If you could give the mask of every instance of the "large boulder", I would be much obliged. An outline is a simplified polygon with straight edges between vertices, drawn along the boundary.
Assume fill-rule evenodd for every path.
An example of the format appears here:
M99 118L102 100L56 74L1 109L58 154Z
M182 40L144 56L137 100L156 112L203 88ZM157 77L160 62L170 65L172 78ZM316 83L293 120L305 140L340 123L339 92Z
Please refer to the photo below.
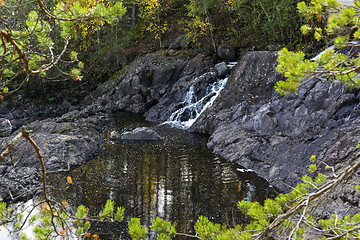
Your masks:
M236 60L237 55L236 53L236 49L233 47L226 45L221 45L218 50L218 55L220 59L232 61Z
M147 127L139 127L135 129L134 130L125 132L121 135L121 139L123 140L132 141L156 141L161 139L161 136L155 131Z

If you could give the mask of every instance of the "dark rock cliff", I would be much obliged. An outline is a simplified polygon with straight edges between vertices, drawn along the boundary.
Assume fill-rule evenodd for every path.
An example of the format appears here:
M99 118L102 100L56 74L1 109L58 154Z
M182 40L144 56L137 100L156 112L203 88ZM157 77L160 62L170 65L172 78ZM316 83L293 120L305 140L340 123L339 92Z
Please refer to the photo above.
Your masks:
M273 86L281 77L275 71L276 63L276 54L268 52L252 52L242 56L227 85L213 106L205 112L192 127L191 131L198 131L211 134L207 145L216 153L231 161L255 171L281 190L286 192L298 183L303 175L309 174L308 168L311 163L309 159L312 155L316 155L319 162L323 162L338 169L348 165L357 158L358 152L356 146L360 136L360 121L358 109L360 100L358 91L352 91L339 84L320 81L314 78L306 80L296 94L291 94L285 97L280 97L274 90ZM340 209L352 208L353 213L357 211L353 206L359 207L359 199L354 198L355 186L359 181L360 170L349 180L347 190L339 189L333 196L334 203ZM324 164L320 169L324 173Z
M97 89L92 95L94 101L103 105L112 111L121 110L136 113L144 114L148 120L161 122L168 118L172 112L183 99L186 92L195 78L209 71L214 65L212 60L199 54L197 55L164 51L152 53L138 59L131 63L121 76L114 80L108 81L101 85Z

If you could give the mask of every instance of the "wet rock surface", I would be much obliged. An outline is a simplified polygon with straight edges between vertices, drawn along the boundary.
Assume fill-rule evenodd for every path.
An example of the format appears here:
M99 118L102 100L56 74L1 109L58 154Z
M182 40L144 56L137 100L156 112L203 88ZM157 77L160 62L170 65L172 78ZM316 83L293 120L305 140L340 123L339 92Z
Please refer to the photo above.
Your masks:
M121 140L130 141L156 141L161 139L161 136L155 131L147 127L140 127L131 131L123 132L125 133L121 134Z
M35 142L40 149L40 153L45 156L44 162L46 171L53 172L66 171L93 158L103 150L103 143L102 132L106 124L107 115L103 112L101 106L92 105L80 111L76 110L55 118L51 118L39 121L35 121L25 126L26 130L30 131L30 136ZM24 139L21 139L12 152L12 162L9 158L1 164L0 169L1 174L0 195L4 200L24 200L33 196L37 191L30 190L40 186L39 178L41 167L40 162L33 147ZM14 136L14 135L1 139L1 149L4 149ZM25 192L24 196L19 194Z

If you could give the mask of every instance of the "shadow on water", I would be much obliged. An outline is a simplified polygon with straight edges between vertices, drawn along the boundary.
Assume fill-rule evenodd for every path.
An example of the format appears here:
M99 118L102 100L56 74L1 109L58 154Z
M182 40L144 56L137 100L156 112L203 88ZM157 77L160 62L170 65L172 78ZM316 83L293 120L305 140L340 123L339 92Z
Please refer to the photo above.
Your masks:
M190 233L199 215L205 215L211 220L218 223L225 223L232 227L235 223L243 223L248 220L236 209L237 202L243 199L262 202L266 197L273 196L273 190L266 181L258 177L253 173L236 171L239 167L230 164L223 159L213 154L206 146L207 137L164 126L157 126L147 122L140 116L127 113L119 113L114 119L109 131L116 130L120 132L133 129L139 126L149 126L156 130L164 139L156 142L141 142L107 141L104 152L95 159L73 170L65 175L61 174L49 176L49 182L52 186L60 188L66 186L66 176L71 176L74 183L66 192L52 192L51 196L59 201L66 200L73 206L84 205L97 213L108 199L114 200L118 206L125 206L126 219L123 223L105 224L92 224L91 231L99 234L102 239L129 239L127 232L127 221L132 217L140 217L143 225L149 225L152 219L158 216L178 223L178 231ZM104 135L108 140L108 132Z

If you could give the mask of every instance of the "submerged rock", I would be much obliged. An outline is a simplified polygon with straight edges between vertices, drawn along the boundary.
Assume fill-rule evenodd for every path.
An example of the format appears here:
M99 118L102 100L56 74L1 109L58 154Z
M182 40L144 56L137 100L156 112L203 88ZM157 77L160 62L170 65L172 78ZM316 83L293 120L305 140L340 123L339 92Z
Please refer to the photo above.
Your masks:
M121 135L121 139L124 140L144 141L156 141L161 139L161 136L155 131L149 128L145 127L141 127L137 128L132 131L125 132Z

